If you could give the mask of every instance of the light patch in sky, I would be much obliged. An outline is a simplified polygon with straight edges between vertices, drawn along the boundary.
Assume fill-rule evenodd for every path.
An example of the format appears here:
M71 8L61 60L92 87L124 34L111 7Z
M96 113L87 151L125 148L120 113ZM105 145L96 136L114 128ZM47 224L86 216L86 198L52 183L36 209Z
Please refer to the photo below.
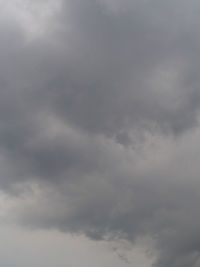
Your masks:
M105 266L126 267L130 264L139 267L149 267L152 260L145 257L142 248L131 249L128 253L121 248L120 248L119 244L109 244L105 242L94 242L82 236L73 236L69 234L63 234L55 230L47 231L37 230L31 231L12 225L8 225L0 224L0 266L25 267L27 266L32 267L64 267L68 266L73 267L100 267Z
M12 20L16 20L19 25L24 29L28 39L32 40L32 39L41 37L46 31L49 31L49 25L55 14L60 10L62 1L60 0L55 1L51 0L36 1L26 0L17 0L5 1L1 0L0 3L1 15L1 19ZM50 26L53 27L53 25Z

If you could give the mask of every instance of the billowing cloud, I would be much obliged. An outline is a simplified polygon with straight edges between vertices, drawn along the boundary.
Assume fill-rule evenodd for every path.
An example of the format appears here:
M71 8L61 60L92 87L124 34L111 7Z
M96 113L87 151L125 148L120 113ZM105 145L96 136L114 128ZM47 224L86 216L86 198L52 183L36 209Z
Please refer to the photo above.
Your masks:
M155 267L177 267L198 266L200 250L198 204L200 199L198 178L200 149L198 144L199 136L200 80L199 75L199 28L200 24L199 15L200 4L196 1L160 1L64 0L55 5L52 1L13 1L8 5L0 1L2 7L0 25L0 160L1 174L0 185L3 193L8 195L11 202L9 209L11 218L25 226L40 228L55 228L65 232L84 234L95 240L124 239L135 245L141 237L151 239L151 249L156 256Z

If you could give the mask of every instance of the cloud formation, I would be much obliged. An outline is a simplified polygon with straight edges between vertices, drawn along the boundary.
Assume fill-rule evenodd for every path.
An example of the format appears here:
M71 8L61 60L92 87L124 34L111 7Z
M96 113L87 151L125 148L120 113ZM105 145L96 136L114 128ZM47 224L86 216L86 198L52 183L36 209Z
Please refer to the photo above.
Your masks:
M55 6L52 1L38 1L34 4L27 0L13 1L8 6L1 1L2 6L0 28L0 145L1 189L14 199L13 218L23 225L40 228L55 228L65 232L82 233L95 240L106 239L125 239L134 244L140 238L147 237L152 239L154 253L157 257L155 267L177 267L198 266L200 249L198 204L200 199L198 178L200 149L198 142L200 133L198 124L200 104L199 73L199 14L200 4L196 1L160 1L64 0Z

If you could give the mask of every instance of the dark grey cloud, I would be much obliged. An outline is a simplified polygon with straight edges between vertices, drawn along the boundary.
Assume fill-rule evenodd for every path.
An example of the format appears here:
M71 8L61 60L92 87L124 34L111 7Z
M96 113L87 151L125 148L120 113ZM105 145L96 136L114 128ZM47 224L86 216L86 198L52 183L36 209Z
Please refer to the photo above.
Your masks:
M199 225L198 204L200 199L198 175L199 171L198 159L200 152L198 145L199 135L198 125L200 93L199 88L199 14L200 4L196 1L145 1L67 0L62 2L61 9L54 14L41 35L31 38L27 34L28 28L14 19L5 18L0 21L0 144L1 188L21 203L14 213L20 223L34 227L54 228L75 233L83 233L95 240L124 238L132 243L136 242L138 238L150 236L155 243L154 249L157 256L156 266L199 266ZM21 201L25 190L27 197L35 201ZM28 187L37 184L39 192Z

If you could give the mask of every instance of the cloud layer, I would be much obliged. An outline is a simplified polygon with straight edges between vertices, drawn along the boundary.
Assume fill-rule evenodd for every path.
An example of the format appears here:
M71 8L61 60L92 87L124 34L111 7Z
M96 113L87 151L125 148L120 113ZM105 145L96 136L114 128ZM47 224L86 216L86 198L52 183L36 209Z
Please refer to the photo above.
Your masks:
M9 6L0 1L2 7L0 25L0 148L1 188L15 204L11 204L12 218L23 225L40 228L55 228L65 232L82 233L95 240L104 239L125 239L134 244L140 238L151 238L156 259L155 267L177 267L198 266L200 249L199 226L200 220L198 204L200 199L198 178L200 149L198 144L200 133L198 122L200 105L199 74L199 29L200 23L199 14L200 4L196 1L160 1L64 0L56 5L51 1L12 1Z

